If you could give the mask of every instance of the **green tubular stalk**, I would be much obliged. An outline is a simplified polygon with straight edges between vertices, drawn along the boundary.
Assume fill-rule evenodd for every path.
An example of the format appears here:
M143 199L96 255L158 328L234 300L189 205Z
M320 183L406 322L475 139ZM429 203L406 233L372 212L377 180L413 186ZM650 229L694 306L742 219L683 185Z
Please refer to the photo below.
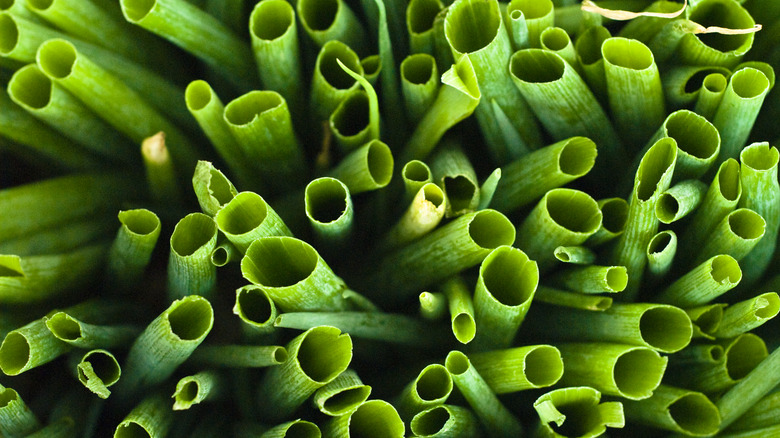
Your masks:
M160 395L152 395L146 397L137 405L133 409L122 421L116 428L113 437L116 438L124 438L144 434L150 437L161 437L166 435L168 431L172 429L174 425L174 420L173 411L168 407L168 403L164 396Z
M206 345L196 349L189 360L195 363L207 367L242 368L256 368L271 367L283 364L288 359L288 354L285 348L280 346L231 345Z
M655 234L650 240L646 249L647 265L648 271L656 278L664 277L668 273L671 268L677 252L677 234L670 230L664 230Z
M415 415L410 422L410 428L412 433L416 436L424 436L434 438L444 438L460 436L479 436L478 422L471 411L463 407L452 405L442 404L422 411Z
M497 211L488 209L460 216L444 226L437 229L414 242L385 256L371 277L371 286L378 291L394 291L380 298L389 303L399 303L427 286L479 263L494 249L502 245L508 245L515 241L515 228L505 216Z
M595 200L584 192L572 189L554 189L547 192L518 228L516 245L527 253L529 257L537 262L540 272L549 271L555 264L554 250L559 246L579 245L585 241L598 230L602 220L602 215Z
M273 324L276 318L279 314L275 304L269 295L261 287L254 285L250 285L236 289L236 295L235 304L233 308L233 313L237 315L243 323L242 328L245 328L245 332L258 335L269 333L274 330Z
M388 145L379 140L371 140L344 157L340 163L328 171L328 176L335 178L343 182L353 195L383 188L389 184L393 175L394 162L393 155Z
M272 91L251 91L231 101L225 106L224 117L228 127L235 137L239 146L255 172L261 177L262 181L276 190L288 189L297 186L306 176L303 151L293 129L290 111L285 100L279 93Z
M444 25L445 35L455 58L468 57L472 63L483 99L477 110L477 118L487 140L489 151L498 164L503 164L541 146L541 135L535 120L520 93L513 85L506 74L506 66L511 54L511 46L497 1L457 0L449 9ZM497 109L508 119L509 123L501 123Z
M19 395L17 391L11 388L7 388L3 387L0 391L0 431L4 436L13 437L18 437L27 436L37 431L42 427L36 415L30 409L24 401Z
M409 160L403 167L401 171L401 177L403 181L405 189L405 201L410 202L426 184L433 183L433 177L429 166L425 162L418 160Z
M695 103L694 112L709 120L712 120L722 99L728 84L727 76L719 73L712 73L704 78Z
M434 42L433 27L434 19L439 12L443 9L442 3L438 0L411 0L408 4L406 11L406 24L409 37L410 53L423 53L434 54Z
M609 119L586 84L579 76L574 68L556 53L541 49L525 49L517 52L510 58L509 69L513 81L541 123L557 142L575 136L584 136L594 141L601 148L603 157L613 169L617 166L617 162L624 160L625 152Z
M198 295L211 296L216 290L216 267L210 262L210 255L216 246L218 229L216 224L212 218L202 213L191 213L178 222L170 238L170 252L168 264L168 293L170 298L175 299L190 295Z
M328 120L329 126L337 145L341 151L347 153L370 141L379 140L371 120L370 109L370 99L368 95L361 90L355 90L345 97L333 111Z
M337 179L329 177L323 177L312 180L306 187L304 198L306 215L319 242L326 248L338 248L347 243L350 239L353 229L354 209L351 196L348 188L344 183Z
M189 175L195 164L195 149L183 132L169 121L140 95L119 78L97 64L68 41L61 39L47 40L38 49L36 60L41 71L61 86L76 96L90 109L101 116L112 126L139 144L146 138L161 131L165 133L177 173L181 175Z
M575 49L579 63L583 72L583 77L595 96L602 105L607 105L608 101L607 83L605 77L605 62L601 50L602 43L611 37L609 30L602 26L593 26L584 31L575 41Z
M163 204L174 205L182 203L182 193L178 185L176 178L175 168L173 163L164 132L159 132L144 139L141 145L141 155L145 172L147 185L152 201L158 204Z
M536 399L533 406L539 416L540 422L534 436L544 437L575 436L585 438L601 436L605 432L607 427L616 428L621 428L625 426L623 407L621 402L608 402L600 403L601 394L598 390L583 386L557 389L549 392Z
M713 335L718 328L723 318L724 309L727 305L723 303L712 304L685 309L693 324L693 339L704 338L710 340L716 339Z
M342 100L359 87L358 83L344 70L338 65L338 61L344 63L348 69L362 75L363 70L358 56L351 47L337 40L331 40L324 44L317 55L312 78L309 105L315 119L324 120L328 118Z
M81 357L76 367L76 373L79 380L84 386L99 397L105 399L109 397L111 392L108 388L118 382L121 377L121 368L117 360L113 354L108 351L99 349L89 351Z
M678 181L701 178L712 166L718 159L721 148L721 136L718 129L706 119L688 110L678 110L668 115L661 126L648 144L651 144L663 137L671 137L676 141L678 150L673 180Z
M728 338L736 336L749 331L762 325L776 316L780 313L780 300L777 293L773 292L767 292L746 300L735 303L725 308L721 322L713 334L716 338Z
M728 69L721 67L695 66L681 66L670 69L662 74L662 79L666 100L669 108L679 109L692 106L698 99L698 96L704 86L704 80L710 75L714 75L719 74L727 78L731 73Z
M138 327L130 325L121 325L117 324L105 325L91 324L83 321L71 315L65 310L47 315L45 323L50 332L58 339L75 347L88 349L93 348L110 348L128 346L136 337L140 331Z
M420 120L427 110L435 100L440 84L438 70L436 66L435 59L430 55L426 53L418 53L407 57L401 63L400 68L401 84L405 107L409 120Z
M507 246L500 246L491 252L482 262L473 299L474 303L477 332L474 342L474 350L488 350L508 347L512 342L529 309L539 282L539 270L536 262L532 260L521 250Z
M724 394L716 403L721 415L721 429L725 429L773 389L780 378L780 349L775 349L767 358L762 361L738 383Z
M119 290L128 291L139 283L151 259L152 253L156 245L161 229L161 222L157 215L146 209L123 210L117 215L121 225L109 250L107 271L108 283Z
M527 346L477 353L470 356L473 365L493 391L497 394L502 394L551 386L558 382L564 373L563 364L560 353L555 347L548 345L533 345Z
M589 246L598 246L610 241L620 236L625 231L629 206L627 200L620 198L605 198L597 201L602 214L602 223L600 227L585 243Z
M742 260L761 240L766 233L766 222L758 213L746 208L740 208L728 214L711 232L704 245L693 259L693 263L699 263L703 260L718 254L728 254L738 261Z
M203 371L196 374L186 376L178 380L173 396L174 400L173 407L174 411L186 410L206 400L215 398L221 390L222 379L220 375L212 371Z
M535 48L541 47L541 35L545 29L552 27L554 23L554 6L552 0L543 0L539 1L529 0L513 0L507 6L507 15L512 19L520 13L524 19L528 35L528 43L530 47ZM515 23L513 23L513 32L514 28Z
M323 413L329 416L336 417L346 414L355 410L367 400L370 395L372 390L371 386L363 384L360 378L354 370L347 369L332 381L316 391L312 398L314 406Z
M728 430L733 431L753 430L772 426L777 424L777 413L780 408L780 392L773 392L764 397L760 400L734 422L731 425Z
M696 34L688 32L680 41L675 54L677 62L689 65L712 65L730 68L737 64L753 45L755 34L751 33L733 35L709 34ZM707 26L717 26L732 29L748 29L754 27L755 21L739 2L724 0L703 0L697 2L689 14L689 20Z
M770 88L770 82L764 73L759 70L749 67L745 67L731 75L729 81L722 98L713 117L713 124L721 134L722 140L722 150L719 156L719 162L729 158L737 158L744 147L762 104Z
M780 228L780 187L777 176L780 156L777 149L764 142L751 144L743 149L740 154L741 169L740 176L743 189L743 194L739 202L739 206L751 209L760 215L766 223L765 235L756 245L742 260L744 266L745 286L753 285L766 271L776 248L778 232Z
M44 75L36 65L30 64L16 71L8 83L8 93L12 101L74 141L82 145L91 153L98 155L105 160L126 165L137 164L138 156L136 148L126 139L117 139L116 132L96 115L86 108L83 104L48 77Z
M205 161L198 161L192 180L192 186L202 211L206 215L213 216L231 200L238 192L232 182L219 170L214 167L212 163Z
M297 15L306 34L319 46L325 46L329 41L337 40L360 52L365 51L367 40L363 26L358 20L351 8L342 0L303 0L296 3Z
M551 27L542 32L540 43L541 43L541 48L555 53L563 59L576 70L580 69L573 43L570 36L564 29L557 27Z
M237 194L216 213L214 219L218 228L243 255L251 243L261 237L276 236L293 236L283 221L267 202L259 195L253 192L242 192Z
M612 117L615 121L616 129L625 143L636 146L644 144L649 139L656 128L663 121L665 110L664 96L659 72L650 49L639 41L616 37L605 40L601 48L604 63L607 93Z
M414 416L420 412L425 410L445 403L453 390L453 384L452 377L446 367L440 364L430 364L421 370L414 380L404 387L397 399L395 405L402 419L408 421Z
M404 423L395 409L392 405L382 400L369 400L350 413L336 418L323 425L323 438L370 436L380 438L403 438L405 429Z
M709 436L718 431L721 421L721 417L715 404L702 393L660 384L651 397L640 401L627 401L624 405L625 414L627 419L689 436Z
M319 427L314 423L304 420L299 419L282 423L267 430L259 437L264 438L282 438L289 437L312 438L321 438L322 434Z
M381 245L382 250L397 249L419 238L433 230L444 218L446 205L444 192L439 186L433 183L428 183L421 187L402 216L383 238Z
M248 44L240 39L230 30L214 17L184 0L120 0L123 14L126 20L164 38L200 59L214 68L238 87L243 88L255 78L251 50Z
M492 207L501 211L509 213L532 202L541 197L550 190L564 185L587 174L595 164L597 152L597 144L585 137L573 137L539 149L501 168L502 174L491 202Z
M613 298L597 295L592 295L560 290L544 286L540 286L535 294L535 298L538 302L558 306L591 311L603 311L612 306Z
M656 202L655 211L656 216L661 223L668 224L680 220L698 207L702 200L707 189L705 184L697 180L685 180L678 183L666 190L661 194Z
M443 292L447 298L449 305L452 332L457 340L463 344L468 344L473 340L476 333L476 327L474 315L474 308L471 295L465 282L456 275L442 285Z
M266 0L256 4L249 18L249 25L252 47L260 79L265 88L280 93L288 103L293 114L301 114L304 110L305 103L303 89L299 86L302 82L302 75L295 13L293 7L289 3L279 0Z
M334 327L326 326L318 326L308 330L294 338L285 347L288 353L287 359L282 364L270 368L258 385L257 398L262 409L259 411L266 420L277 421L288 417L318 389L332 381L348 367L352 359L352 341L349 335Z
M437 153L431 158L430 163L434 181L443 189L445 196L445 216L449 218L472 212L476 210L480 202L480 190L475 171L469 159L458 144L441 144Z
M578 265L590 265L594 263L596 259L596 254L588 248L580 246L560 246L554 249L554 255L557 260L564 263L568 263Z
M627 285L628 279L625 266L605 266L591 265L580 267L568 268L553 275L553 282L563 285L568 290L584 293L615 293L623 291Z
M646 262L645 251L650 240L658 230L658 221L654 213L655 204L661 193L669 187L676 161L678 148L674 139L667 137L656 142L644 155L635 176L634 185L629 202L629 208L626 228L614 248L612 261L615 265L624 266L628 269L629 283L626 290L621 296L628 301L633 300L637 296Z

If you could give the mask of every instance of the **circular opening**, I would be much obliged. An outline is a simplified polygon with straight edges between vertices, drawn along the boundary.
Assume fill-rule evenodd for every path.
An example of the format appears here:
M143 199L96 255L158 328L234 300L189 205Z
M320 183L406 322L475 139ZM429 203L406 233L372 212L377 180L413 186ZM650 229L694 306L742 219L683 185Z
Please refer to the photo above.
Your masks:
M362 91L354 91L343 101L339 105L332 115L331 120L331 124L335 132L344 137L355 136L368 129L370 121L369 112L370 112L368 95Z
M235 197L234 189L229 181L219 170L212 168L209 173L208 188L209 193L222 207Z
M726 78L723 74L717 73L711 73L705 77L702 83L702 88L710 92L714 93L718 93L723 92L726 88L728 82Z
M607 286L610 291L618 292L622 291L627 287L628 277L627 271L625 267L619 266L621 267L612 267L608 268L606 275L606 280Z
M192 403L198 395L199 386L196 381L188 381L182 386L181 391L178 392L177 397L181 402L188 403Z
M700 24L705 27L714 26L736 29L753 27L755 23L748 12L738 4L730 1L710 1L698 3L691 13L690 20ZM714 49L725 52L739 49L753 40L754 34L728 35L713 33L696 35L701 42Z
M707 119L687 110L680 110L672 114L667 120L665 127L668 136L673 138L677 143L677 147L681 150L697 158L704 159L708 159L714 156L718 152L720 143L720 137L717 130Z
M347 188L337 179L324 177L317 179L309 183L306 189L305 198L305 204L306 211L309 217L319 223L329 223L337 220L347 213L348 207L349 194Z
M434 75L435 59L429 54L419 53L420 54L409 55L401 64L401 73L403 77L412 84L425 84L434 79L436 79Z
M392 153L386 144L378 140L374 140L369 144L366 157L369 174L376 185L385 186L389 183L392 177L394 163Z
M430 181L432 177L431 172L428 166L424 163L418 160L412 160L407 163L402 170L403 178L410 181L415 182L426 182Z
M759 319L766 320L775 317L780 310L780 299L777 293L772 292L763 294L756 300L755 309L755 316Z
M301 370L311 379L319 383L327 383L347 369L352 357L352 345L351 338L347 335L341 335L340 331L332 327L321 326L310 330L304 334L304 338L300 344L297 357Z
M475 337L476 331L475 319L470 314L464 313L458 313L452 321L452 329L455 336L458 341L464 344L469 343Z
M667 137L660 140L654 144L642 159L638 171L639 186L637 190L637 198L641 201L648 201L653 194L664 176L672 165L676 160L676 154L677 146L675 140Z
M261 225L267 217L268 211L268 206L261 196L253 192L242 192L237 195L218 212L215 218L220 230L228 234L235 235L239 235L247 233L255 229Z
M199 111L205 108L212 100L213 92L209 84L202 80L195 80L188 85L185 91L185 101L189 110L192 111Z
M759 143L746 147L740 154L740 159L743 164L758 171L765 171L769 170L778 164L778 149L771 147L766 143Z
M352 438L367 438L402 437L405 429L404 424L397 412L391 405L386 402L379 400L373 400L362 404L351 416L349 425L348 436Z
M260 288L246 288L239 290L237 296L237 302L240 315L242 318L256 324L265 324L270 322L274 312L273 304L268 296Z
M143 19L152 9L156 5L156 0L121 0L121 4L123 12L129 21L138 21Z
M217 234L217 225L211 217L201 213L194 213L186 216L175 227L171 237L171 249L177 254L182 257L186 257L192 255L199 249L210 241Z
M351 410L365 401L369 397L371 390L370 386L362 385L357 387L344 390L328 398L323 405L323 409L331 415L341 415Z
M433 183L428 183L423 186L422 191L423 189L424 200L429 202L433 207L438 209L445 202L445 198L444 193L439 186Z
M674 401L668 408L671 418L687 433L699 435L708 435L717 432L720 422L720 415L716 406L705 396L699 393L689 393Z
M228 123L239 126L246 125L252 122L259 117L265 112L281 106L284 102L282 98L278 93L271 91L252 91L239 97L228 104L225 108L225 117Z
M468 209L471 207L472 200L477 192L478 188L465 176L460 175L455 177L445 177L443 180L444 191L446 192L452 211L460 211Z
M306 421L298 421L290 425L284 435L285 438L320 438L321 434L320 429L314 424L310 422Z
M602 212L602 226L608 231L612 233L618 233L623 231L626 225L628 210L628 203L624 200L620 198L614 198L602 203L600 208Z
M474 215L469 225L469 235L475 244L483 248L492 249L502 245L511 245L515 239L515 228L506 216L495 210L481 210Z
M46 321L47 326L54 336L64 341L74 341L80 338L82 335L81 327L79 323L70 316L63 312L58 312Z
M575 49L581 62L585 66L591 65L602 59L601 48L604 41L611 37L609 30L601 26L595 26L587 29L577 40L575 44Z
M464 373L469 369L470 365L469 361L465 354L459 351L451 351L448 355L445 360L445 366L448 371L454 376L460 375Z
M445 20L445 34L453 49L460 53L468 53L477 51L490 44L497 35L500 28L501 14L498 7L498 3L481 0L465 0L452 4Z
M11 53L17 46L19 38L19 31L15 21L10 14L2 14L0 17L0 53L5 54Z
M38 64L42 71L49 76L59 79L63 79L70 75L76 60L77 54L73 45L67 41L58 39L56 40L48 40L39 46L37 56Z
M293 23L294 14L291 5L283 0L266 0L257 4L250 18L251 31L256 38L270 41L281 37L290 29Z
M634 70L644 70L653 67L653 55L649 48L641 42L637 40L618 37L613 37L604 41L601 48L602 54L606 62L616 66Z
M666 359L649 349L638 348L627 352L621 355L617 360L613 369L613 377L616 387L625 397L636 400L646 398L651 396L653 390L659 385L666 366Z
M589 172L594 166L597 153L597 147L593 141L584 137L574 137L568 141L560 151L558 159L558 166L562 173L575 177L582 176Z
M748 240L752 240L761 238L764 235L766 223L760 215L748 209L740 209L728 215L728 221L729 227L734 234L743 239Z
M712 259L710 276L719 284L729 283L735 284L741 281L742 273L738 263L734 258L728 255L718 255Z
M10 403L18 400L18 393L14 390L10 388L4 388L0 393L0 408L4 408L10 404Z
M573 402L566 402L555 404L558 411L566 417L563 423L558 427L555 422L551 423L552 428L556 431L559 436L568 437L574 437L587 436L594 431L592 430L599 425L600 414L597 409L593 404L591 400L584 400Z
M535 19L542 18L549 14L553 11L553 3L549 0L513 0L508 6L508 11L511 12L518 10L522 12L526 19Z
M735 381L740 380L745 377L762 361L768 356L767 347L761 338L750 333L737 337L726 350L726 369L730 378Z
M540 83L552 82L558 80L563 76L565 69L565 62L555 53L540 49L525 49L517 52L511 57L510 64L510 73L523 82Z
M151 438L151 434L145 430L142 426L134 422L128 422L119 425L115 431L114 438Z
M451 416L446 407L442 406L437 406L421 413L414 417L411 424L411 430L415 436L422 436L435 435L445 427L446 423L450 420Z
M22 334L15 332L9 332L6 336L3 342L0 346L0 368L6 375L16 375L20 373L28 363L30 359L30 347L28 341Z
M363 71L358 57L349 47L335 40L325 44L320 53L319 60L319 70L321 75L329 85L337 89L348 89L356 83L355 79L343 70L336 60L340 60L349 70L362 75Z
M555 189L548 192L545 196L547 212L552 220L560 226L576 233L592 234L599 228L602 219L602 215L597 203L590 196L583 192L577 190L567 189Z
M339 10L340 4L338 0L301 0L298 5L299 17L303 21L304 25L315 31L324 31L330 28L333 24Z
M183 299L174 304L174 308L167 313L167 319L172 333L184 341L192 341L197 340L206 335L211 329L213 322L213 309L206 299L192 296Z
M724 351L722 347L718 345L713 345L709 350L710 357L711 361L715 362L719 362L724 356Z
M672 194L666 193L662 193L658 199L655 208L656 215L660 221L667 224L672 222L675 220L680 208L678 201Z
M729 159L722 165L718 174L718 184L722 197L727 200L733 202L738 200L741 195L741 186L739 177L740 173L739 164L735 159Z
M407 19L408 29L410 33L421 33L432 30L435 18L441 9L441 5L435 0L411 0L408 5L406 15Z
M678 351L688 345L692 337L692 325L690 319L684 311L678 308L671 306L659 306L648 309L640 316L639 327L642 338L648 345L657 350L668 353Z
M81 362L89 362L95 375L102 381L105 386L110 386L114 384L119 380L121 372L116 359L109 354L102 351L99 350L88 353ZM81 377L86 380L86 376L83 376L81 368L77 368Z
M37 9L42 11L47 9L52 5L53 1L54 0L26 0L27 5L33 9Z
M149 210L137 209L133 210L121 211L118 216L120 221L127 229L130 233L141 236L147 235L151 234L160 228L161 224L159 218Z
M451 393L453 384L450 374L444 366L436 364L427 367L421 373L415 383L417 393L423 401L435 401L445 398Z
M538 268L536 262L529 260L526 254L517 248L509 247L502 247L495 250L484 260L480 269L480 274L485 286L492 296L500 303L506 306L518 306L530 300L537 286L539 278Z
M274 361L278 364L284 363L287 359L288 358L288 354L286 348L282 347L278 347L274 350L273 355L273 357Z
M697 71L692 75L688 78L684 85L684 93L693 93L701 89L703 85L705 78L713 74L719 74L723 72L723 70L718 68L702 68Z
M372 76L378 75L381 67L381 57L378 55L372 55L361 59L360 64L363 69L364 73L364 77L368 78Z
M723 316L723 305L714 305L709 307L695 319L694 323L696 324L703 333L711 334L718 328Z
M285 287L294 285L309 277L318 264L318 253L308 244L298 239L287 237L266 237L254 241L248 248L241 265L245 277L254 283L267 287Z
M545 29L542 33L540 41L543 48L553 51L559 51L568 47L571 42L569 35L562 28L555 27Z
M737 72L731 77L730 81L734 91L738 96L745 99L749 99L757 97L767 92L769 88L769 81L765 75L759 70L751 68L743 68Z
M15 102L33 109L40 109L45 107L51 102L52 86L52 81L47 77L34 65L28 65L18 70L13 76L9 82L8 87L8 92Z
M660 254L667 250L669 246L673 241L674 234L669 230L657 233L650 241L648 245L648 254Z
M544 387L554 385L563 376L563 362L559 350L551 346L541 346L528 353L524 359L523 367L524 373L528 381L532 384L539 387Z

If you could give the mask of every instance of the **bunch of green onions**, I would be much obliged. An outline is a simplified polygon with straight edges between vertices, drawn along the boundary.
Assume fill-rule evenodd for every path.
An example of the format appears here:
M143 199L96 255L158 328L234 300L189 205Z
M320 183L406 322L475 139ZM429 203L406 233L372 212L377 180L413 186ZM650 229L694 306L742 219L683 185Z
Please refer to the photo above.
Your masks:
M780 311L778 148L780 93L773 88L780 61L780 2L773 0L606 0L596 3L573 0L260 0L0 0L0 437L505 437L686 436L767 437L780 435L780 337L770 322Z

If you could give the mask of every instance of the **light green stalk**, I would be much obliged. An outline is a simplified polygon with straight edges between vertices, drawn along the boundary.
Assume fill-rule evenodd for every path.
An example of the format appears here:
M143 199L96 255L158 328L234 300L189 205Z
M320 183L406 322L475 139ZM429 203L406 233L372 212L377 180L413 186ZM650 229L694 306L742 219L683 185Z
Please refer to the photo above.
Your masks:
M325 46L329 41L336 40L342 42L360 52L366 51L367 41L364 28L348 5L342 0L303 0L296 3L297 15L306 34L319 46Z
M622 266L605 266L591 265L582 267L568 268L553 275L552 280L557 283L564 285L566 289L583 293L601 293L605 292L614 293L620 292L624 290L628 282L628 276L626 272L626 268Z
M411 0L408 4L406 11L406 25L409 38L410 53L421 53L434 54L434 32L433 27L434 19L439 12L443 9L442 3L438 0Z
M665 114L663 90L657 65L649 48L639 41L616 37L605 40L601 48L605 70L607 91L611 113L618 132L626 144L641 145L650 138L656 127L662 123Z
M562 355L565 373L559 383L565 386L581 385L593 387L604 394L618 396L632 400L648 399L659 385L667 365L669 359L648 348L611 343L562 343L556 345Z
M274 329L273 324L279 313L274 302L268 294L261 287L254 285L249 285L237 289L235 303L233 311L243 322L247 332L257 334L264 334L272 332Z
M266 0L256 4L249 18L249 27L253 52L260 79L265 89L269 89L280 93L288 103L293 114L301 114L304 109L305 102L302 84L301 60L297 32L296 18L293 6L286 2L279 0Z
M742 261L744 266L745 286L753 285L763 274L767 269L777 244L778 231L780 227L780 187L777 176L780 154L777 149L764 142L752 144L743 149L740 155L741 167L740 178L743 189L743 195L740 199L739 206L751 209L760 215L766 222L765 235Z
M385 256L372 274L370 284L378 291L393 291L380 299L389 303L399 303L425 287L479 263L494 249L502 245L508 245L515 241L515 228L502 213L487 209L461 216L412 243Z
M721 152L719 156L720 161L730 158L737 158L744 146L752 129L759 111L770 88L769 81L764 73L759 70L749 67L745 67L731 75L728 85L713 117L713 124L721 134L722 140Z
M129 345L140 332L139 328L132 325L110 324L90 324L71 314L67 311L59 311L48 314L45 323L50 332L58 339L73 346L86 349L123 347Z
M337 106L328 119L329 126L337 145L342 152L347 153L372 140L378 140L377 136L373 135L372 129L373 127L370 118L370 101L368 95L361 90L355 90L345 97Z
M231 200L238 192L232 182L219 170L214 167L213 164L207 161L198 161L192 180L193 188L199 204L203 213L208 215L213 216Z
M475 171L468 157L459 145L451 143L440 145L437 153L432 157L430 163L434 181L443 189L446 201L445 216L449 218L476 211L480 201L480 190Z
M304 420L298 419L280 424L265 431L259 438L282 438L289 437L312 438L321 438L321 432L319 427L314 423Z
M660 384L651 397L640 401L628 401L624 403L625 415L629 420L689 436L708 436L718 431L721 420L718 410L714 403L702 393Z
M448 303L446 298L443 293L425 291L425 292L420 293L419 297L420 307L420 314L424 319L433 321L441 319L447 312Z
M613 300L609 297L597 295L592 295L566 291L540 286L535 295L535 300L539 302L559 306L591 311L603 311L611 307Z
M721 430L726 428L775 387L777 382L780 378L780 349L775 349L770 355L738 383L724 394L716 403L721 415Z
M602 215L595 200L584 192L572 189L554 189L547 192L522 223L518 229L516 245L527 253L529 257L537 262L540 272L549 271L555 264L554 250L559 246L579 245L598 230L602 220Z
M146 176L146 183L151 199L156 203L162 205L176 205L182 203L182 193L177 181L175 168L169 150L167 146L164 132L159 132L144 139L141 145L141 155Z
M728 254L738 261L742 260L761 240L766 233L766 222L758 213L746 208L740 208L730 213L714 228L703 247L699 250L694 258L692 263L698 263L717 254Z
M397 399L395 404L402 419L408 421L419 412L445 403L453 390L453 381L449 371L446 367L440 364L430 364L421 370L414 380L404 387Z
M665 276L671 268L677 252L677 235L671 230L665 230L657 233L650 239L646 250L647 268L650 273L657 278Z
M581 74L576 52L570 36L565 30L559 27L551 27L544 30L541 34L540 43L542 49L556 53L578 72Z
M88 218L43 230L31 235L6 240L0 243L0 254L13 254L21 256L52 254L68 252L86 244L111 238L116 219L101 216L96 218Z
M602 213L602 222L600 227L585 243L590 246L598 246L610 241L620 236L625 231L629 206L627 200L620 198L607 198L598 200L598 205Z
M435 100L440 84L440 80L438 71L434 57L426 53L418 53L404 58L400 66L401 85L406 112L410 121L420 120Z
M528 204L539 198L550 190L564 185L587 174L594 166L597 153L597 144L585 137L573 137L539 149L501 168L502 174L491 203L492 207L508 213Z
M542 32L546 29L554 26L554 6L552 0L543 0L539 1L531 0L512 0L507 7L507 13L511 19L518 12L522 14L527 27L528 39L530 47L537 48L541 47L540 41Z
M126 291L130 290L139 283L150 260L161 230L161 222L155 213L145 209L119 211L118 218L121 224L109 251L108 258L107 273L108 281L111 287Z
M19 395L17 391L11 388L7 388L3 387L0 391L0 431L4 436L13 437L19 437L28 436L42 427L36 415L30 409L24 401Z
M442 404L422 411L415 415L410 422L410 428L412 433L416 436L423 436L433 438L453 438L459 436L479 436L478 424L474 415L469 409L453 405Z
M603 157L611 168L617 168L619 162L625 160L625 153L612 124L592 93L573 67L559 55L553 52L541 49L525 49L517 52L510 58L509 69L513 82L545 128L555 140L559 141L575 136L584 136L594 141L601 148Z
M467 344L473 340L476 334L475 313L471 294L464 280L457 276L451 278L442 285L442 289L448 301L451 320L451 329L456 339L463 344Z
M371 140L347 155L333 168L329 170L327 175L342 181L353 195L382 188L388 185L393 175L394 162L392 153L388 145L379 140Z
M445 36L456 59L466 56L472 63L483 99L477 109L477 119L487 142L489 152L498 164L504 164L542 145L540 131L525 101L506 73L506 67L512 51L510 42L497 1L457 0L449 9L444 25Z
M339 417L355 410L367 400L371 393L371 386L364 384L354 370L347 369L329 383L317 390L312 397L312 401L315 407L328 416Z
M169 409L167 402L162 394L147 396L137 405L133 409L122 421L116 428L113 437L116 438L124 438L138 434L143 433L150 437L164 437L174 426L174 420L173 411Z
M726 338L733 337L751 330L762 325L776 316L780 313L780 300L777 293L773 292L767 292L746 300L735 303L729 306L724 310L721 322L713 335L719 338Z
M713 334L717 329L722 321L724 308L728 305L724 303L717 303L686 309L686 312L689 316L693 324L693 338L704 338L710 340L715 340Z
M594 263L596 259L596 255L593 251L586 247L580 246L560 246L554 249L554 255L557 260L564 263L568 263L578 265L590 265Z
M527 346L476 353L470 355L470 360L477 371L496 394L503 394L551 386L558 382L564 373L563 364L559 351L555 347L548 345L531 345Z
M669 69L662 74L662 81L666 98L669 108L679 109L692 106L698 99L698 96L703 87L704 80L707 76L711 75L719 74L726 77L731 74L730 70L722 67L698 66L677 66Z
M217 226L212 218L202 213L191 213L178 222L171 236L170 243L170 252L168 266L168 293L171 298L179 298L189 295L210 295L216 290L216 267L211 263L210 258L211 253L216 246L217 238Z
M349 335L334 327L326 326L317 326L297 336L285 346L288 353L286 362L268 369L258 386L258 396L262 417L270 421L276 421L288 417L318 389L332 381L348 367L352 359L352 341Z
M578 60L583 72L583 77L588 84L593 93L602 105L606 106L608 102L608 96L607 85L605 75L605 61L602 55L601 48L603 42L611 37L609 30L602 26L593 26L584 31L575 42L575 51L577 52Z
M271 236L292 236L291 232L280 217L266 201L259 195L253 192L242 192L237 194L217 212L214 218L218 228L241 253L245 253L250 244L259 238Z
M700 181L696 180L686 180L678 183L663 192L656 201L655 214L659 221L665 224L669 224L677 221L684 217L697 208L700 204L707 189L706 185Z
M204 371L193 375L186 376L178 380L173 396L174 400L173 407L173 411L185 410L208 399L213 398L218 394L221 388L221 378L217 373L210 371Z
M119 364L113 354L108 351L100 349L91 350L82 356L76 367L76 373L79 380L84 386L99 397L105 399L109 397L111 392L108 388L118 382L121 376L121 369Z
M741 59L751 48L755 37L755 33L750 33L734 35L706 34L698 35L688 32L680 41L675 54L677 63L692 65L715 65L730 68L739 63ZM703 23L709 26L716 26L734 29L749 29L755 25L755 21L739 2L723 0L703 0L697 2L688 15L689 20L696 23Z
M192 362L210 367L245 368L257 368L277 366L285 362L288 357L288 353L284 347L276 346L232 345L205 345L195 350L190 359Z
M445 195L440 187L432 183L428 183L422 186L403 215L386 235L381 246L385 249L393 249L401 247L421 237L434 229L441 221L445 214Z
M550 437L573 436L588 438L600 436L605 432L607 427L620 428L625 426L623 407L621 402L609 402L599 403L601 399L601 394L598 390L584 386L579 387L563 388L551 391L541 396L534 402L533 406L540 418L540 423L533 436L542 437Z
M343 100L351 93L359 88L358 83L343 69L339 66L337 60L341 61L352 71L362 75L363 70L358 56L351 47L337 40L331 40L324 44L318 54L316 59L312 78L309 104L315 120L326 120L339 104Z
M446 356L445 365L459 390L476 414L482 424L490 435L496 437L513 437L520 436L522 432L522 427L518 421L501 402L472 364L467 356L459 351L452 351Z
M425 185L433 182L433 177L429 166L425 162L418 160L409 160L403 167L401 173L401 177L403 181L405 189L405 198L407 202L411 202L413 199Z
M712 121L722 99L728 84L727 76L719 73L712 73L705 77L695 103L694 111L698 114Z
M205 62L241 89L255 78L250 47L217 19L193 5L183 0L120 0L122 12L126 20L164 38Z
M345 415L332 419L323 426L323 438L329 438L369 436L379 438L402 438L404 434L404 423L393 406L382 400L371 400L362 404L355 410Z
M734 422L729 428L730 431L734 431L753 430L772 426L777 424L777 413L780 408L780 392L772 392L760 400Z
M645 251L650 240L658 230L658 221L654 213L655 204L660 196L670 185L677 156L677 148L675 140L670 137L666 137L656 142L647 152L642 159L634 180L634 185L629 202L629 207L626 230L620 237L614 249L612 261L615 265L625 266L628 271L629 281L626 291L621 295L628 301L635 299L637 295L646 263Z

